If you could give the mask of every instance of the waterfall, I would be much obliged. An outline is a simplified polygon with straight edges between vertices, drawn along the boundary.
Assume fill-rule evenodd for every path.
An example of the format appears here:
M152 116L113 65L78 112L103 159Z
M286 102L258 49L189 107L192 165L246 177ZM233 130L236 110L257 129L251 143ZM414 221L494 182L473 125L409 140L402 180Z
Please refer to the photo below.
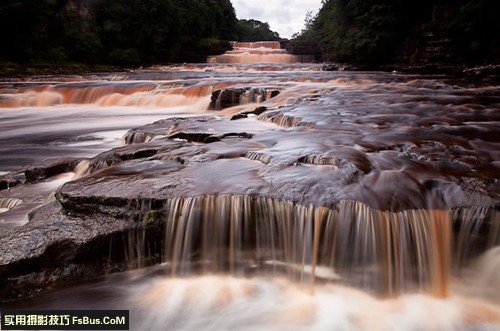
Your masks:
M267 197L231 195L211 195L169 199L160 215L145 213L143 225L161 219L163 235L162 261L168 264L173 277L199 274L228 273L235 276L254 274L286 275L291 280L310 284L333 281L369 290L380 295L396 295L408 292L423 291L439 297L447 296L451 275L460 272L470 260L486 250L498 244L499 214L493 209L485 207L474 207L451 210L407 210L395 212L376 210L358 201L342 201L335 209L311 205L307 206ZM146 260L151 256L143 256L154 244L140 231L131 243L134 248L128 257Z
M146 133L139 131L129 130L124 136L122 139L122 143L127 144L135 144L147 142L152 140L153 138L154 137Z
M78 179L81 178L90 173L90 161L88 160L83 160L79 162L78 163L75 167L74 171L75 175L74 174L74 179Z
M312 57L304 57L288 54L286 50L281 48L280 42L267 41L265 42L232 42L233 50L228 50L225 54L208 57L207 62L210 63L287 63L312 62Z
M0 94L0 108L33 107L40 107L67 104L92 104L100 107L123 106L173 107L191 105L201 109L206 109L209 102L210 96L213 88L211 84L182 87L173 87L157 84L135 83L131 84L115 83L104 83L92 84L74 83L72 84L63 84L28 90L22 89L6 94Z
M13 198L0 198L0 213L3 212L5 212L15 207L19 206L23 202L21 199Z
M259 42L232 42L231 44L233 48L258 48L277 49L281 49L281 45L279 41L261 41Z

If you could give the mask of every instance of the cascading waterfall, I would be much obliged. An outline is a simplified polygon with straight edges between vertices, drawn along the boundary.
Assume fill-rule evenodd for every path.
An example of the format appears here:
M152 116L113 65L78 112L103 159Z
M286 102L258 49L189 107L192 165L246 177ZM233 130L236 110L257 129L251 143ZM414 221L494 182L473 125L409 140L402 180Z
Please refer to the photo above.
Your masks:
M3 212L5 212L15 207L19 206L23 202L21 199L13 198L0 198L0 213Z
M301 118L279 113L273 112L266 112L258 116L258 120L263 121L269 122L285 127L290 127L298 125L302 120Z
M139 131L128 131L124 136L122 139L122 143L127 144L134 144L147 142L152 140L153 138L152 136L146 133Z
M320 155L307 155L301 158L300 157L299 162L307 164L324 165L340 166L340 162L337 158L333 157L324 157Z
M287 63L308 62L312 62L313 58L309 57L304 57L288 54L286 50L281 48L280 42L250 42L252 43L232 42L233 50L228 51L222 55L212 56L208 57L207 62L210 63Z
M82 160L76 165L74 170L75 176L74 174L74 179L77 179L82 177L90 173L90 161L88 160Z
M233 42L231 43L232 47L237 48L260 48L277 49L281 49L281 45L279 41L262 41L258 42Z
M494 122L492 117L499 87L469 87L457 80L419 79L397 74L321 71L321 65L314 67L293 64L231 65L202 64L143 69L123 74L118 80L101 75L88 81L41 80L6 82L0 90L0 107L21 107L2 111L3 170L19 169L30 164L46 173L51 163L40 160L65 155L71 158L71 171L35 183L22 183L22 172L3 172L0 205L3 249L9 270L1 284L9 286L10 298L25 307L80 309L131 309L131 330L203 330L207 329L312 330L336 329L343 330L493 330L500 322L498 269L500 265L500 215L496 197ZM224 56L232 61L287 56L277 43L238 44ZM59 189L57 196L48 195L65 182L82 178ZM84 278L95 280L66 287L68 281L78 282ZM426 199L428 193L440 192L439 200ZM33 292L35 301L19 301ZM369 206L393 207L382 211ZM409 203L422 209L405 209ZM122 143L135 145L117 147L122 136ZM42 293L53 285L55 292Z
M142 83L128 84L130 85L115 83L87 84L64 84L52 86L46 86L42 88L34 88L30 90L20 89L16 93L0 94L0 107L4 108L29 107L41 107L65 104L93 104L100 107L121 106L127 106L172 107L190 105L200 105L201 110L206 108L213 88L211 84L197 86L177 87L163 86L160 84Z
M271 157L270 155L259 152L253 151L249 151L243 156L252 160L254 160L259 161L265 164L267 164L271 161Z
M159 218L164 222L162 260L168 264L172 276L186 276L196 274L229 273L235 277L258 273L276 275L287 275L289 279L308 284L333 281L366 289L382 295L395 295L408 292L423 291L439 297L447 296L451 275L457 274L474 258L489 248L499 244L499 218L496 209L485 207L470 207L451 210L407 210L394 212L376 210L360 202L352 201L343 201L334 209L318 206L304 206L291 202L266 197L231 195L212 195L170 199L165 205L162 215L145 212L143 224ZM134 248L129 250L128 259L148 260L153 244L141 229L130 243Z

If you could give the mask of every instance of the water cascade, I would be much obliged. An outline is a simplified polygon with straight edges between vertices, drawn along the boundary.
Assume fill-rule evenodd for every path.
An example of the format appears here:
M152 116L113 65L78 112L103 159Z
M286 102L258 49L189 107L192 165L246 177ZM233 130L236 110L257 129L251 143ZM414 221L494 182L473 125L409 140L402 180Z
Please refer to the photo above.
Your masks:
M499 243L499 223L498 214L494 209L485 207L474 207L451 210L408 210L396 212L376 210L362 203L353 201L342 201L336 209L310 205L306 206L272 198L234 195L220 195L170 199L165 205L163 212L146 212L142 224L164 222L164 247L160 254L174 276L186 276L200 274L228 273L234 276L243 276L251 274L285 275L291 280L313 285L317 282L333 282L366 289L382 295L395 295L403 293L423 291L439 297L447 296L451 275L458 275L471 259ZM143 261L153 258L144 254L157 246L142 230L130 242L129 259Z
M82 177L86 175L90 172L90 161L88 160L82 160L76 165L74 170L75 176L74 174L74 179L77 179Z
M208 63L287 63L308 62L312 62L312 58L303 58L300 56L288 54L286 50L281 48L280 42L259 42L245 43L235 42L232 43L233 49L228 51L224 55L210 56L207 60Z
M15 93L0 95L0 108L35 107L43 107L66 104L93 104L100 107L121 106L150 107L173 107L189 105L200 106L196 108L206 109L213 87L209 85L178 87L164 86L160 84L142 83L129 83L125 84L115 83L88 84L83 83L50 85L43 88L25 89L20 89Z
M5 212L21 204L22 202L22 200L14 198L0 198L0 213Z
M94 74L81 77L35 77L0 83L0 307L54 309L131 309L131 330L497 330L500 323L500 220L498 192L498 109L500 88L491 80L376 72L323 71L321 65L295 63L301 59L285 53L278 42L234 43L232 51L208 59L212 63L175 65L137 69L117 74Z

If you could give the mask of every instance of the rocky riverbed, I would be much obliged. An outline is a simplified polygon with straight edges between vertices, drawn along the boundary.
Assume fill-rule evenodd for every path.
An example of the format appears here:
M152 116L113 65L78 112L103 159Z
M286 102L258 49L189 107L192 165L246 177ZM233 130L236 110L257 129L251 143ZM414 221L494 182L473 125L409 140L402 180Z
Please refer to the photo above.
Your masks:
M167 262L169 273L178 276L209 272L253 275L258 269L291 275L292 280L334 282L359 287L385 296L424 290L439 296L448 295L450 278L457 279L475 258L500 243L499 197L500 139L499 87L479 81L458 80L442 76L433 77L372 72L331 72L296 64L270 68L208 65L149 69L98 82L75 83L41 82L19 83L4 87L2 117L12 115L6 123L13 123L23 110L31 114L24 119L26 127L35 128L36 118L61 111L69 128L66 138L54 144L43 130L32 130L33 138L44 136L51 146L47 156L42 147L25 136L11 145L11 151L29 146L34 152L26 162L12 153L0 181L0 217L7 226L0 228L0 297L3 302L20 300L58 286L119 271ZM132 128L134 121L129 109L154 113L155 119ZM90 107L92 131L70 118L71 111L84 115ZM117 130L122 122L121 143L94 133ZM23 125L5 124L11 142ZM85 142L96 142L85 155ZM107 110L117 115L113 120L105 115ZM64 158L56 157L63 151L69 152Z

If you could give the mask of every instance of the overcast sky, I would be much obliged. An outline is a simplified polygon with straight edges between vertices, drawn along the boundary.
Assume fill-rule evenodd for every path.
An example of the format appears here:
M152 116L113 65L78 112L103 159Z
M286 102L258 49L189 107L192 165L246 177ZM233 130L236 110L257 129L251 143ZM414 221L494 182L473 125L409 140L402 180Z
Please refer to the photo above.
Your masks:
M315 15L321 6L321 0L231 0L235 9L238 18L253 19L269 23L271 30L278 32L281 38L290 38L292 34L299 32L303 29L305 16L308 10L312 10Z

